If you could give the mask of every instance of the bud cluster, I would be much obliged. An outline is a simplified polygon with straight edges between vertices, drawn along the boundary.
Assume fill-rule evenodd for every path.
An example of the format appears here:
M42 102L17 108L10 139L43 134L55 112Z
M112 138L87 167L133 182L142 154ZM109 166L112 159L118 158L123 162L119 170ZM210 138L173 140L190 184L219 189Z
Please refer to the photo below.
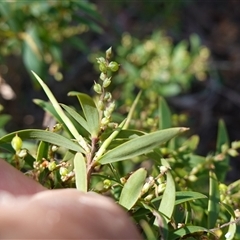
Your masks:
M99 66L100 74L99 79L100 77L100 83L94 83L93 89L96 93L100 95L98 101L97 106L100 113L101 122L101 126L103 129L110 124L111 118L113 112L115 107L115 102L111 100L113 99L111 93L106 89L110 86L112 79L112 73L118 71L119 67L118 63L114 61L110 61L110 60L112 56L112 48L110 47L106 52L106 56L97 58L97 62Z
M12 147L15 151L15 157L18 158L19 161L20 159L23 160L27 154L28 152L28 150L24 148L22 148L23 143L21 138L20 138L17 133L13 138L11 142Z

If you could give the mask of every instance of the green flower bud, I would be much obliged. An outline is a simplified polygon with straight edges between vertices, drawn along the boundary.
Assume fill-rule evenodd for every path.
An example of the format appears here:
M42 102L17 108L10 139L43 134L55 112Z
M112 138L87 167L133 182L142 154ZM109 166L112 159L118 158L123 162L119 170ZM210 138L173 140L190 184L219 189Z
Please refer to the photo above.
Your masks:
M110 122L109 118L104 117L103 119L102 117L101 124L101 125L105 126Z
M113 112L113 111L115 108L115 102L111 102L108 107L107 109L112 112Z
M54 125L53 128L53 132L57 132L61 130L62 128L62 124L58 123Z
M113 113L107 109L104 111L104 116L109 119L111 117L111 113Z
M235 141L231 143L231 147L234 149L236 149L240 148L240 141Z
M103 182L104 186L103 185L104 189L109 189L110 188L112 184L111 180L107 179L106 178Z
M109 60L112 56L112 47L110 47L110 48L106 50L106 59L108 59Z
M111 101L112 97L111 93L110 92L106 92L104 96L104 100L107 101Z
M11 140L11 144L13 148L16 152L20 150L22 147L22 140L18 135L17 133L14 138L13 136L12 142Z
M69 172L67 168L65 167L60 167L59 171L61 176L66 176Z
M57 166L55 162L53 161L49 163L48 166L49 171L51 171L55 170Z
M228 188L227 185L226 185L222 183L220 183L219 186L219 191L222 193L227 193Z
M154 178L153 177L149 177L147 181L143 186L141 192L142 195L146 193L154 184Z
M197 178L195 175L190 175L188 178L189 181L194 182L198 179Z
M102 57L96 58L97 62L97 63L101 64L99 63L103 63L106 64L106 60Z
M161 183L163 184L158 185L157 190L158 193L162 193L165 189L166 187L166 183Z
M103 82L107 77L107 75L105 73L101 72L100 77L100 78Z
M143 199L147 202L150 202L154 196L153 194L148 194L150 195L148 195Z
M106 73L108 68L107 69L107 65L105 63L101 63L100 62L99 67L100 72Z
M108 87L111 83L111 76L110 78L106 78L103 82L103 86L104 88Z
M119 71L118 70L120 65L116 62L113 61L109 63L108 68L113 72Z
M105 106L103 102L104 101L99 100L98 102L98 106L99 110L103 111L105 107Z
M234 149L230 149L227 151L230 156L235 157L239 155L239 153Z
M102 92L102 88L100 84L96 83L95 83L93 87L94 91L99 94L103 93Z
M226 152L229 148L228 144L224 143L226 144L223 144L221 147L221 151L222 153Z

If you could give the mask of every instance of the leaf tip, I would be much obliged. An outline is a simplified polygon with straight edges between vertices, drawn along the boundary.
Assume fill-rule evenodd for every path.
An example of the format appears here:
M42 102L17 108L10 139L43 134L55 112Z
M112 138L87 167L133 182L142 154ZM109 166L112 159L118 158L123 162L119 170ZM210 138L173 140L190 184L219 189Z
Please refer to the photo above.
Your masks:
M182 132L188 131L190 128L185 127L181 127L179 131Z

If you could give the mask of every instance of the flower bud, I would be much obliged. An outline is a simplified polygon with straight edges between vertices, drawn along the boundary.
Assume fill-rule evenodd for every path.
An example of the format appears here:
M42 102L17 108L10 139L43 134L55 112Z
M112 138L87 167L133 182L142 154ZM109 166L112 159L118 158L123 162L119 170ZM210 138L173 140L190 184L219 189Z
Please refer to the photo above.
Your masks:
M102 92L102 88L100 84L96 83L95 83L93 87L94 91L99 94L103 93Z
M110 47L110 48L106 50L106 59L108 59L109 60L112 56L112 47Z
M109 118L105 117L103 119L102 117L101 123L104 127L105 126L110 122Z
M106 61L103 57L98 57L100 58L96 58L97 62L97 63L101 64L99 63L104 63L105 65Z
M107 65L105 63L101 63L100 62L99 67L100 72L106 73L107 71Z
M111 180L107 179L106 178L103 182L104 186L103 185L104 189L109 189L110 188L112 183Z
M154 178L153 177L149 177L143 186L141 192L142 195L146 193L154 184Z
M106 88L111 84L111 76L110 78L106 78L103 82L103 87Z
M120 180L121 184L125 184L127 181L128 180L124 177L120 178Z
M188 178L189 181L193 182L197 181L197 177L194 175L190 175Z
M51 171L55 170L57 166L55 162L53 161L51 162L49 162L48 167L49 171Z
M159 194L163 192L164 191L166 187L166 183L163 183L159 185L158 184L157 191Z
M20 158L24 158L27 154L27 152L28 154L27 149L21 149L17 152L17 156Z
M52 152L56 152L57 151L59 147L55 145L52 145L51 150Z
M161 174L165 174L169 169L168 167L164 166L160 166L159 169L160 167L160 172Z
M12 142L11 140L11 144L13 148L16 152L20 150L22 147L22 140L18 135L17 133L14 138L13 136Z
M101 71L100 78L103 82L107 77L107 74L102 72Z
M113 112L113 111L115 108L115 102L111 102L108 107L107 109L111 112Z
M239 155L239 153L234 149L230 149L227 151L228 153L231 157L235 157Z
M104 110L105 106L103 102L104 101L99 100L98 102L98 106L99 110L102 110L100 111Z
M53 132L57 132L61 130L62 128L62 124L58 123L54 125L53 128Z
M233 142L232 142L231 146L233 149L237 149L240 148L240 141L235 141Z
M148 195L143 199L147 202L150 202L154 196L153 194L148 194L150 195Z
M66 176L68 173L69 172L67 168L63 167L60 167L59 171L61 176Z
M108 68L113 72L119 71L118 70L120 65L116 62L114 61L113 61L109 63Z
M106 92L104 96L104 100L107 101L111 101L112 97L111 93L110 92Z

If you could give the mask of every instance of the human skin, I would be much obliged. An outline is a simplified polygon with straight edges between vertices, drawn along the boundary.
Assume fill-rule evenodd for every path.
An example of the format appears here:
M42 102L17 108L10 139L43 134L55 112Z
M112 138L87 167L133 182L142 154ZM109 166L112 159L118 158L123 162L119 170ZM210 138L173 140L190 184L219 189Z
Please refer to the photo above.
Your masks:
M48 190L36 182L24 175L4 161L0 159L0 239L132 239L142 239L136 228L125 211L122 209L109 198L93 193L84 193L74 189Z

